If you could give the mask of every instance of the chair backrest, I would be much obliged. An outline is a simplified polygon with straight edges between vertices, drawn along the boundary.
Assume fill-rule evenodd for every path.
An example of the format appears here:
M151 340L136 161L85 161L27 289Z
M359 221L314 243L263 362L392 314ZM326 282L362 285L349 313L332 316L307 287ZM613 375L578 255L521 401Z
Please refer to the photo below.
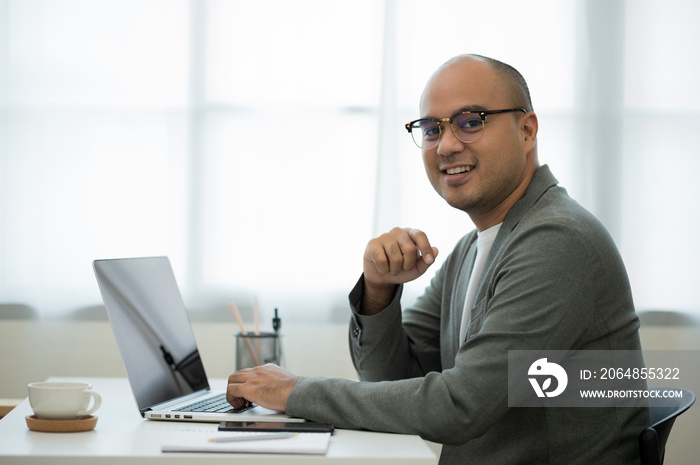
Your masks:
M36 319L38 315L36 310L26 305L17 303L0 303L0 319Z
M641 432L639 437L640 457L641 465L662 465L664 461L666 443L673 425L677 417L691 407L695 401L695 395L691 390L680 388L661 388L660 391L682 391L682 397L669 397L664 399L669 403L665 406L653 407L649 408L652 424Z

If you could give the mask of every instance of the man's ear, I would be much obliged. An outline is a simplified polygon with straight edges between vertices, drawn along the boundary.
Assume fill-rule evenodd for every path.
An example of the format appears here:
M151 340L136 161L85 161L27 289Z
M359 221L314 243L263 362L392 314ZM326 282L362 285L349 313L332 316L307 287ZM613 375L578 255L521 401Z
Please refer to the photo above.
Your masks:
M536 114L533 112L528 112L521 120L521 133L523 138L523 142L526 144L528 152L535 147L538 130L538 120Z

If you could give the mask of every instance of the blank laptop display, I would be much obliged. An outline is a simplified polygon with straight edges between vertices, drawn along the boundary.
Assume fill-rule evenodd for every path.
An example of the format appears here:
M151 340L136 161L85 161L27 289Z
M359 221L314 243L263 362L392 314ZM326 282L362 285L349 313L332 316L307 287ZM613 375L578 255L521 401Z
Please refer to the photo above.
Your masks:
M169 259L165 256L127 259L95 260L93 265L99 287L125 366L128 378L141 415L149 419L216 422L223 421L305 421L257 406L246 410L235 411L226 401L224 390L212 391L202 363L192 329Z

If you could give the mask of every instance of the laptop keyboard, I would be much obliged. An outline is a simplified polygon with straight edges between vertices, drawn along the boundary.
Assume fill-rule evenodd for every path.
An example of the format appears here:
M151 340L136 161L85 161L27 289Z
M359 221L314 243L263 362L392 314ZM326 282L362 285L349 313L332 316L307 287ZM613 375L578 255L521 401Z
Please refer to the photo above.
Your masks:
M251 408L249 406L238 409L233 408L227 401L225 393L203 400L189 404L174 411L191 412L225 413L239 413L247 410Z

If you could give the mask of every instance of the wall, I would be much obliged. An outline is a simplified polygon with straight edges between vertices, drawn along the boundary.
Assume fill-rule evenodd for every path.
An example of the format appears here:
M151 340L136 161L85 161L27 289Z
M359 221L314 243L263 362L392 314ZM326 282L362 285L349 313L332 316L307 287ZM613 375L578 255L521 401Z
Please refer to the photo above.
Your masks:
M26 385L30 382L42 380L50 376L125 377L126 373L109 322L104 321L34 320L0 320L0 398L26 398ZM311 376L319 375L351 378L355 377L346 342L347 326L343 324L329 324L312 323L300 325L287 324L282 332L284 356L289 370L298 375ZM235 351L234 334L239 329L230 323L214 322L193 322L193 328L205 368L210 379L225 378L235 369Z

